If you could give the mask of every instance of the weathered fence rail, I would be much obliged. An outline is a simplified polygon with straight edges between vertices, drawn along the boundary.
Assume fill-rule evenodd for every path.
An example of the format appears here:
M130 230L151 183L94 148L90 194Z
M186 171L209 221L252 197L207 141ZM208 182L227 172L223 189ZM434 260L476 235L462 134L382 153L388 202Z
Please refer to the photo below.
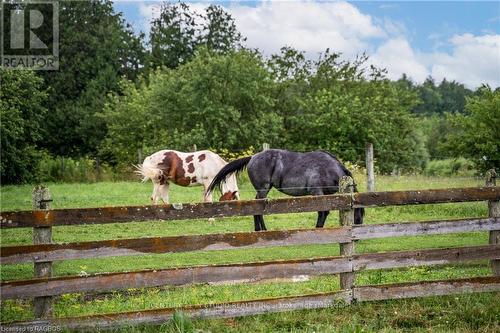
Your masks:
M314 244L344 243L353 240L375 239L387 237L410 236L480 231L500 230L500 218L483 218L479 219L468 219L433 221L392 223L369 225L356 225L349 227L314 229L303 229L256 232L245 232L199 235L160 237L111 240L56 244L5 246L0 249L0 264L7 264L82 259L105 257L184 252L222 250Z
M495 186L495 174L490 172L487 187L431 190L357 193L348 193L350 179L343 179L340 185L344 194L327 196L229 202L154 206L113 207L78 209L42 210L1 213L1 228L32 227L36 230L50 231L55 226L158 220L176 220L200 218L307 212L326 210L340 210L341 227L335 228L290 230L162 237L55 244L41 244L1 247L0 252L1 264L15 264L33 262L37 267L46 263L49 268L51 261L174 252L222 250L294 245L339 243L341 255L317 258L213 265L96 274L88 276L74 276L52 277L48 274L27 280L5 281L1 283L1 299L22 298L35 298L36 316L50 319L4 324L8 329L40 329L49 325L63 326L72 329L112 328L117 326L144 323L160 323L172 317L174 311L181 310L195 317L229 317L297 309L333 306L339 302L363 301L450 294L466 292L500 291L499 263L500 259L500 210L498 204L500 197L500 188ZM270 279L288 278L299 275L318 275L339 273L342 290L337 292L189 307L66 318L50 318L50 303L53 296L78 292L105 292L122 289L203 283L240 282L255 282ZM489 201L489 216L484 218L364 225L352 225L354 208L396 205L465 202L470 201ZM491 260L493 277L371 286L356 286L356 273L366 270L459 263L479 260ZM359 240L393 237L425 235L477 231L490 231L489 245L376 253L356 253L354 243Z
M1 286L3 299L22 298L62 295L60 294L87 292L98 293L129 288L135 288L154 287L166 285L181 285L205 283L236 282L255 282L270 279L289 278L294 276L351 273L359 271L430 265L439 265L478 260L490 260L500 258L500 245L485 245L468 247L359 254L354 254L349 258L345 256L322 257L311 259L285 260L217 265L196 266L155 270L144 270L131 272L98 274L86 276L70 276L3 282Z
M448 280L369 286L357 286L350 290L344 290L332 292L277 298L262 299L193 306L116 313L76 317L59 318L11 323L6 328L19 331L25 331L40 328L56 328L65 327L72 330L113 329L119 325L128 326L143 324L161 324L171 319L176 311L181 311L195 318L226 318L304 309L325 308L329 307L342 306L354 298L357 302L382 300L458 294L465 293L498 291L500 287L500 277L483 277L477 278Z
M401 191L356 193L352 194L299 197L268 200L264 199L241 201L229 201L210 203L198 203L151 206L132 206L74 209L57 209L45 211L2 212L0 224L2 228L92 224L156 220L178 220L217 217L242 216L308 212L331 210L346 210L356 207L377 207L395 205L428 204L477 201L498 200L500 193L500 187L480 187L478 188L457 188L433 190Z

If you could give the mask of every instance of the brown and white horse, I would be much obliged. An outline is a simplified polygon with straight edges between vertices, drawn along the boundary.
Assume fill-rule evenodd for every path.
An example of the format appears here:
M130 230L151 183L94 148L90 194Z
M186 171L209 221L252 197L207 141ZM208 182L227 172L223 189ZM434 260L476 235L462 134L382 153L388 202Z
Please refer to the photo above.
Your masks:
M156 205L161 198L164 203L169 203L169 183L172 182L181 186L193 186L204 185L203 201L208 202L212 202L212 193L207 193L207 189L215 176L227 163L218 155L210 151L206 150L188 153L171 150L161 150L145 158L143 164L138 166L136 172L142 176L144 182L151 178L153 185L153 192L150 200ZM231 175L222 188L222 195L219 201L239 199L238 189L235 175Z

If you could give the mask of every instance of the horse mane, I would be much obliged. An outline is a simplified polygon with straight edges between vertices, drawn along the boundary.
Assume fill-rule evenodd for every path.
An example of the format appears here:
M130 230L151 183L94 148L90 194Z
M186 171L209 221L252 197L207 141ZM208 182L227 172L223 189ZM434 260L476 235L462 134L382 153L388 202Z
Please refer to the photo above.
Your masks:
M236 177L245 169L247 165L251 160L252 156L247 156L249 157L244 157L233 161L225 165L217 174L213 179L206 191L206 193L211 193L216 187L222 192L222 184L226 182L226 177L231 174L236 173Z

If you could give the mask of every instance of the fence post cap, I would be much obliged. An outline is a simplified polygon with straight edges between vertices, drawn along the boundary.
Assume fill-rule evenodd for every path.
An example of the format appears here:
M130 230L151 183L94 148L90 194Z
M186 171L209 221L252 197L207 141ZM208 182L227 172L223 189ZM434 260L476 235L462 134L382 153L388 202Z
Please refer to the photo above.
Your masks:
M486 185L489 186L496 186L496 183L497 173L495 169L491 169L486 172Z
M353 188L354 184L353 178L349 176L342 176L339 181L339 192L342 193L346 193L353 192Z
M32 193L32 206L33 210L47 209L49 207L49 203L52 201L50 192L48 188L49 187L47 187L43 185L38 185L33 188Z

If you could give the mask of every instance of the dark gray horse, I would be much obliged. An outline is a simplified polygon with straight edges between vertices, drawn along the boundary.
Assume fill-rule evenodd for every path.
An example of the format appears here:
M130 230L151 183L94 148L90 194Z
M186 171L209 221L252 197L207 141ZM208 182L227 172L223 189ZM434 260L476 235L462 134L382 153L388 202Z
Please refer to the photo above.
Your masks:
M281 192L292 196L321 195L333 194L338 191L339 179L343 176L352 176L351 172L342 165L335 156L325 151L318 151L302 153L276 149L269 149L251 156L232 161L221 169L209 186L207 192L213 191L216 187L220 187L228 175L241 172L247 167L250 180L257 192L256 199L265 198L273 186ZM254 215L255 231L266 230L262 215ZM319 211L316 227L319 228L323 227L329 211ZM355 208L355 224L361 224L363 220L364 208Z

